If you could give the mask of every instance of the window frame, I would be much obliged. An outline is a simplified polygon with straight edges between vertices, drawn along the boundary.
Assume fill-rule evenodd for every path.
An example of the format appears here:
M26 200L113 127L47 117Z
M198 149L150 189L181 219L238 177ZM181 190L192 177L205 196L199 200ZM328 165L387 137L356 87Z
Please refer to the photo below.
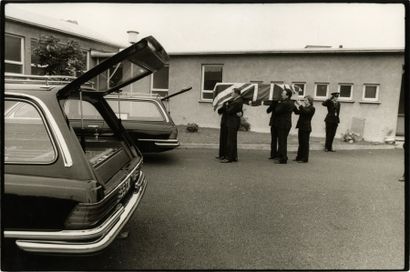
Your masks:
M54 156L52 160L43 162L33 161L4 161L4 164L17 165L23 165L27 164L34 165L50 165L55 163L58 159L60 154L59 154L54 136L50 128L50 126L47 119L45 115L41 109L36 103L32 101L27 99L17 98L5 98L4 101L13 101L30 104L30 105L34 107L38 114L44 126L52 147L54 154Z
M303 94L301 95L298 94L298 97L301 98L305 97L306 95L306 82L300 81L294 81L296 82L292 82L292 86L294 89L295 85L296 84L303 85Z
M364 83L363 86L362 97L362 101L369 102L379 102L379 94L380 84L372 83ZM374 98L366 98L365 95L366 87L368 86L375 86L376 88L376 97Z
M153 94L158 94L154 92L165 92L167 93L164 97L168 95L169 95L169 70L170 66L168 65L163 66L168 68L168 88L166 89L154 88L154 73L151 74L150 78L150 93Z
M6 41L6 36L10 36L21 39L20 40L21 48L20 52L21 60L20 62L16 61L8 60L6 58L6 53L4 56L4 63L7 64L21 65L21 73L17 73L9 72L6 71L6 67L4 67L4 71L8 73L9 74L19 74L17 75L24 74L25 72L24 58L25 46L24 48L25 42L25 37L13 34L7 33L5 33L4 37Z
M327 98L329 95L329 86L330 84L326 82L315 82L314 93L314 98L317 99L327 99ZM318 96L317 93L317 89L318 85L326 85L326 95L324 96Z
M206 93L213 93L213 90L204 90L204 86L205 74L206 67L220 67L221 69L222 79L220 83L223 82L223 64L202 64L201 67L201 84L200 101L203 102L212 102L213 100L214 99L210 99L204 98L203 94Z
M354 85L353 83L339 83L338 86L339 98L337 99L342 100L351 101L353 99L353 95ZM341 94L341 87L343 86L349 86L351 87L350 92L350 97L342 97Z

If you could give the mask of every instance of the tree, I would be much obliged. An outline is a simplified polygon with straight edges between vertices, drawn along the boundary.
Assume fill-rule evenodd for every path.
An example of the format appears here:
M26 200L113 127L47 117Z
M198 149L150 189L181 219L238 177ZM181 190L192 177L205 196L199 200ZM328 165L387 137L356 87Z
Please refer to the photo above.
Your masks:
M71 40L66 43L62 43L59 39L51 35L41 35L39 41L37 45L33 50L34 58L37 58L37 65L40 65L44 70L46 75L75 75L85 69L84 57L80 47L79 43Z

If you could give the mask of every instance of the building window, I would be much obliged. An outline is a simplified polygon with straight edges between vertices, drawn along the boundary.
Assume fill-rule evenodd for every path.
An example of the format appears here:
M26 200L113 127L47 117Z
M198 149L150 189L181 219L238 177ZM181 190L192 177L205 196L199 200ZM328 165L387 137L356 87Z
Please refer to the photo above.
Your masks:
M90 65L89 57L90 59L89 51L84 49L81 50L82 55L82 59L81 60L84 65L84 70L77 72L76 73L76 77L77 77L83 74L89 70L90 69L89 65Z
M24 49L24 40L22 37L6 34L5 37L5 72L10 73L15 73L22 74L24 70L23 71Z
M300 97L304 97L305 95L305 87L306 83L302 82L296 82L292 83L292 86L295 87L295 86L300 88L299 91L298 96Z
M315 86L315 98L327 98L328 94L328 83L316 83Z
M352 99L353 85L354 84L339 84L339 98L341 99L350 100Z
M379 99L379 85L375 84L364 84L363 91L362 101L378 101Z
M218 83L222 82L223 69L223 65L203 65L202 68L202 81L201 96L201 100L206 101L212 101L213 97L213 92L214 86Z
M168 95L169 87L169 66L164 67L158 71L152 74L151 79L151 93L153 94L157 94L162 97L164 97Z

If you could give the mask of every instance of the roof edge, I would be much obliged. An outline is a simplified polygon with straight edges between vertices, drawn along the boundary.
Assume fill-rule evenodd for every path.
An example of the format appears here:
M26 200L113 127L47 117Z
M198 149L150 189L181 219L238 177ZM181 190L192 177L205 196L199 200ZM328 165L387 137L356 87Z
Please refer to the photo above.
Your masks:
M203 51L197 52L167 52L171 56L177 56L200 55L235 55L258 54L331 54L356 53L354 54L361 53L392 53L390 54L399 53L404 53L404 48L396 48L392 49L306 49L284 50L261 50L249 51L251 50L245 51L211 51L207 52Z
M114 47L119 48L124 48L124 45L118 44L103 40L91 37L77 33L69 31L64 30L50 26L33 22L26 20L8 16L5 16L6 19L12 21L29 25L34 26L45 29L48 29L57 32L66 34L72 36L96 42Z

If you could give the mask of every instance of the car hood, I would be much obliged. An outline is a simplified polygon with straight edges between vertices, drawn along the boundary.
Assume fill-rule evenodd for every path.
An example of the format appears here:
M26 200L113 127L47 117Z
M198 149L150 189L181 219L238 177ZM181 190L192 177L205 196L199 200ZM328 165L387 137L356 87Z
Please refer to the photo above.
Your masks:
M149 75L165 66L169 60L169 56L159 42L154 37L149 36L132 45L100 63L96 66L83 74L58 91L57 95L60 99L64 99L70 96L76 96L80 91L98 93L104 95L111 93L120 89L121 88ZM82 87L85 83L97 84L100 76L114 75L121 65L130 65L129 63L136 66L136 69L132 69L130 73L122 73L119 78L112 80L112 78L108 78L109 85L104 86L97 86L97 88Z

